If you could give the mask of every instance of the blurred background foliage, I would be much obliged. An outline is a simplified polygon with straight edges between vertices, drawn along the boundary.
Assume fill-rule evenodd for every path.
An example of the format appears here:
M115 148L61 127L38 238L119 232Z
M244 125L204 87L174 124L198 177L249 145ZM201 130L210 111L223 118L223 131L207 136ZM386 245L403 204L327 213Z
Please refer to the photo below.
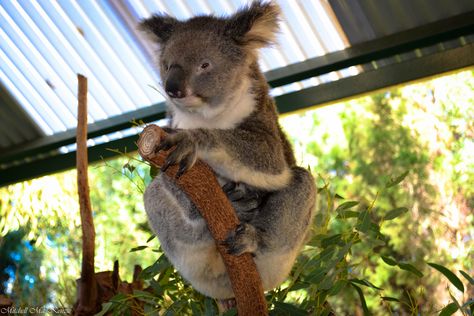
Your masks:
M312 239L303 251L288 281L267 295L274 315L323 314L329 305L339 315L436 314L444 308L447 316L450 304L453 312L465 302L464 313L469 314L469 303L474 297L474 288L468 277L474 274L474 72L470 70L379 92L313 110L281 117L281 123L292 141L300 165L309 167L315 176L320 195ZM0 293L13 298L17 305L43 306L48 304L70 306L75 302L75 279L79 276L80 258L80 233L75 171L70 171L0 188ZM214 302L193 291L179 276L160 253L157 238L149 241L150 233L144 213L141 193L150 179L148 166L131 158L123 157L89 167L91 195L96 231L96 271L111 270L114 259L119 259L122 279L131 280L134 263L148 268L141 274L153 291L136 293L145 302L150 314L166 309L178 315L216 312ZM462 292L451 275L437 271L425 262L441 264L455 273L464 284ZM114 298L122 307L114 309L120 314L126 313L128 297L121 296ZM386 188L389 183L409 170L400 184ZM107 308L114 308L113 301Z

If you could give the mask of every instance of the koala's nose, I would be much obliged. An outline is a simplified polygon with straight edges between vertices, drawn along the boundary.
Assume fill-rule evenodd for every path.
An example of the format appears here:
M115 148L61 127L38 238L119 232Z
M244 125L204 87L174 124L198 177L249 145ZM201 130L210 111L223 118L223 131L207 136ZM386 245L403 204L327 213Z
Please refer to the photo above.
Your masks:
M165 85L165 90L168 95L172 98L185 98L185 79L184 72L180 67L176 66L170 68L168 75Z
M184 97L184 93L177 87L167 87L166 89L166 93L172 98L182 98Z

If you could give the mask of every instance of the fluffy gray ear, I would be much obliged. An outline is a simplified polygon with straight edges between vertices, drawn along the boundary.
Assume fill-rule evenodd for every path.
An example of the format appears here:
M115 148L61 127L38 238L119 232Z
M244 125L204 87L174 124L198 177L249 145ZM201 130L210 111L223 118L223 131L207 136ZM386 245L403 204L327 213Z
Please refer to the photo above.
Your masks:
M233 38L238 43L253 49L267 46L275 42L277 32L279 28L278 26L280 11L280 7L273 2L254 1L250 6L241 9L227 20L226 25L225 34Z
M140 23L140 27L141 29L150 33L154 36L158 43L162 44L166 42L171 36L174 30L179 22L178 20L165 14L153 14L150 18L142 20Z

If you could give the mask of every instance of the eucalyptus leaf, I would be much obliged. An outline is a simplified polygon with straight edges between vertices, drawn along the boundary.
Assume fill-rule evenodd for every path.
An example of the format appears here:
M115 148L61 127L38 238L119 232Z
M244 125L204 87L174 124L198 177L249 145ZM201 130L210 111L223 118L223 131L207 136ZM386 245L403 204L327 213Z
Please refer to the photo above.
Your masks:
M340 211L336 218L340 219L351 218L357 218L359 216L359 212L355 211L347 210L342 210L344 211Z
M331 289L329 289L328 294L328 296L332 296L336 295L347 285L347 281L345 280L339 280L335 282Z
M474 285L474 278L470 276L469 275L469 274L464 271L460 270L459 271L468 282L472 285Z
M355 228L362 232L367 233L370 227L370 223L371 223L369 211L365 210L359 214L357 227Z
M364 316L372 315L368 309L364 295L362 289L358 286L353 283L350 284L356 289L356 290L359 296L364 314Z
M97 313L93 316L103 316L109 311L113 304L113 302L102 303L102 308L100 312Z
M236 316L237 314L237 310L234 306L234 308L232 308L224 313L222 316Z
M390 220L394 219L407 212L408 212L408 208L404 207L400 207L395 209L394 209L390 211L384 216L384 220Z
M409 171L405 171L404 173L399 176L395 178L393 178L387 183L386 188L389 188L394 186L398 184L404 180L407 175L408 175Z
M416 268L412 265L408 263L399 262L398 265L400 268L400 269L411 272L412 273L419 277L423 277L423 273Z
M341 204L336 208L336 212L342 211L348 209L349 209L359 204L359 202L355 201L348 201Z
M213 302L210 298L206 298L204 304L204 315L207 316L213 316L217 315L217 311L216 310Z
M340 234L336 234L329 237L325 238L321 240L321 245L324 249L325 248L331 245L340 245L340 243L342 240L342 235Z
M306 316L309 314L304 310L299 308L291 304L282 302L275 302L274 305L275 306L274 311L275 311L277 315L300 316Z
M147 239L146 243L148 243L154 239L155 237L156 239L156 235L152 235Z
M144 249L148 248L148 246L144 245L136 247L135 247L130 250L129 252L133 252L140 251Z
M378 290L384 290L381 288L376 286L372 283L370 281L363 279L365 280L355 279L350 279L349 282L358 284L372 288Z
M455 274L445 267L441 265L434 263L427 262L429 263L426 263L443 274L459 291L464 292L464 286L462 282Z
M396 261L392 258L385 256L381 256L381 259L387 264L391 266L396 266L398 264L397 261Z
M455 313L458 309L458 307L456 303L451 303L447 305L441 310L439 316L449 316Z

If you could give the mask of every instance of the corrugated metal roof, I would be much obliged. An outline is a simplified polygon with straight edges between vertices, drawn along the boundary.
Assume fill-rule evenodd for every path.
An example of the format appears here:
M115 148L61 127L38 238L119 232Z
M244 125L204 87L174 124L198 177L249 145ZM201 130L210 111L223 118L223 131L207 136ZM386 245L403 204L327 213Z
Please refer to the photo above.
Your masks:
M159 87L160 83L149 50L136 29L137 21L159 11L167 13L180 19L186 19L192 15L213 13L219 15L232 13L246 1L182 1L97 1L93 0L73 1L36 1L22 0L18 1L1 1L0 6L0 81L47 136L73 128L76 124L76 73L81 73L89 78L89 119L91 123L163 101L163 97L149 86ZM265 71L344 48L335 27L328 18L324 8L319 1L280 1L284 13L280 38L280 46L263 50L261 67ZM308 82L281 89L280 93L319 83L316 78ZM0 125L6 125L10 117L1 115ZM13 143L20 143L22 139L19 135ZM311 19L314 15L321 19ZM131 19L123 19L128 15Z
M329 1L351 44L356 44L419 26L463 13L474 9L474 1L470 0L457 0L453 1L433 0L359 0L355 1L345 0L329 0Z
M76 86L76 73L82 73L89 78L89 123L97 123L137 109L141 109L165 100L160 92L160 81L153 61L155 48L137 29L137 21L159 11L183 19L199 14L227 15L250 1L238 0L92 0L72 1L68 0L46 1L19 0L15 1L0 1L0 115L0 149L10 149L20 144L46 136L56 135L75 128L77 115ZM352 44L376 38L474 9L474 0L445 1L441 0L389 0L385 1L363 0L277 0L282 8L281 32L278 39L279 45L261 50L261 68L265 71L283 67L332 52L341 50ZM273 89L272 94L277 95L354 75L362 68L352 67ZM97 144L138 132L136 128L94 138L89 144ZM396 59L373 62L369 67L377 67L385 63L398 62ZM401 58L417 57L429 50L424 50L416 53L404 54ZM61 147L61 152L74 151L74 145ZM458 46L467 40L460 39L451 45ZM436 46L434 50L445 49ZM3 164L0 169L9 165ZM2 91L8 91L9 96Z

